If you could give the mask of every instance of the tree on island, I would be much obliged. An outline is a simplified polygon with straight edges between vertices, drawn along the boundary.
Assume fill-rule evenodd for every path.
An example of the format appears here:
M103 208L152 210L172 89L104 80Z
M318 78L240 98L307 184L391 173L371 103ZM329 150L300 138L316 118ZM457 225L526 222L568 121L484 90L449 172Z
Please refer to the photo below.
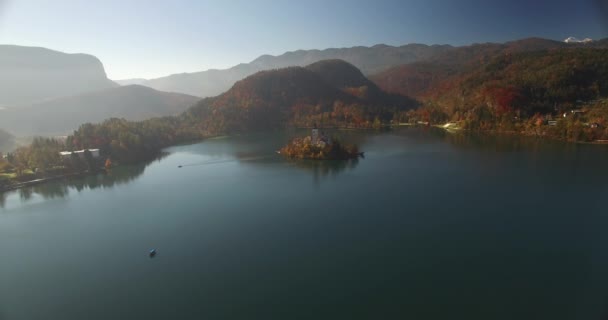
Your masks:
M348 145L342 144L338 138L334 137L328 142L321 140L314 144L311 135L304 138L294 138L289 144L282 148L279 152L286 157L294 159L329 160L344 160L361 157L362 154L356 145Z

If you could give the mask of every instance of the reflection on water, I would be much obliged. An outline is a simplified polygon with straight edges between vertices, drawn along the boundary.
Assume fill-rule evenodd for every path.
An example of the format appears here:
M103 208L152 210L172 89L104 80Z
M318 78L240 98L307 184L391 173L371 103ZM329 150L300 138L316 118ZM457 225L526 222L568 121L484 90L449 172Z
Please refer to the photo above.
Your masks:
M202 143L188 146L179 146L179 151L203 156L202 161L179 164L182 168L211 165L233 162L250 165L266 165L270 163L281 163L288 162L297 168L310 172L316 184L320 182L322 178L339 174L345 171L354 169L361 159L353 159L344 161L288 160L275 152L295 137L300 137L308 134L308 130L293 130L281 133L257 133L248 135L216 138L206 140ZM371 135L380 133L376 131L345 130L328 130L327 134L337 138L347 143L362 146ZM170 152L177 149L169 148Z
M319 161L311 160L289 160L295 167L309 171L312 175L314 184L317 188L319 186L323 179L337 175L346 171L353 170L359 163L360 159L354 158L356 159L342 160L344 161L336 160Z
M551 319L601 319L595 313L607 296L608 217L605 213L605 197L608 192L608 154L602 146L570 145L505 136L449 135L442 131L413 128L400 128L387 132L365 131L343 133L344 141L359 143L367 158L343 162L319 161L289 161L274 152L289 139L285 133L220 139L169 149L172 155L149 167L118 168L106 176L94 176L22 190L23 197L33 198L26 206L19 202L20 193L14 192L6 200L7 214L0 208L0 318L42 319L51 317L64 319L165 318L282 318L371 318L377 317L378 310L396 313L393 318L448 318L458 313L469 319L532 319L540 313ZM147 256L149 248L159 248L162 256L152 261ZM38 192L65 199L44 202ZM590 317L577 311L592 309ZM312 299L315 306L301 306ZM53 244L50 252L43 244ZM316 191L314 182L324 188Z
M602 145L595 145L567 142L539 137L507 134L468 132L464 131L460 132L449 132L442 129L433 128L431 131L433 135L440 138L453 145L463 149L503 152L516 152L520 151L533 152L537 152L541 151L546 152L563 152L571 155L573 152L586 151L590 149L594 151L601 150L608 150L608 146Z
M148 163L130 166L125 166L117 167L107 171L107 173L101 173L94 175L89 175L61 180L23 188L5 193L0 193L0 208L4 208L7 197L11 194L17 193L22 202L30 201L34 195L39 195L45 200L67 197L71 190L75 190L79 192L88 189L92 190L100 188L110 188L114 186L128 183L136 179L144 173L145 169L152 161ZM153 161L162 160L161 156Z
M476 153L485 153L486 166L493 166L497 170L513 161L529 161L518 165L537 166L536 175L548 183L560 183L584 179L588 185L603 186L608 171L601 166L591 174L578 172L578 166L565 169L554 164L556 158L569 158L581 164L593 165L608 161L608 152L598 153L598 149L608 151L608 146L586 145L556 141L533 137L524 137L512 135L483 134L468 132L450 132L435 128L399 128L388 131L333 130L327 133L347 143L357 144L371 159L392 150L410 152L417 146L449 145L456 148ZM236 162L242 165L264 166L288 163L292 167L309 172L316 188L326 179L356 169L362 159L354 159L341 161L287 160L275 152L294 137L306 135L308 130L296 130L282 133L263 133L206 140L197 144L169 148L167 153L154 161L159 161L165 156L174 152L196 155L179 164L180 167L194 167ZM143 174L149 163L139 165L118 167L105 174L92 175L51 182L0 194L0 208L4 208L9 195L18 196L22 202L30 201L36 194L45 199L65 198L73 190L80 192L87 189L110 188L116 185L129 183ZM527 153L527 157L511 159L509 153Z

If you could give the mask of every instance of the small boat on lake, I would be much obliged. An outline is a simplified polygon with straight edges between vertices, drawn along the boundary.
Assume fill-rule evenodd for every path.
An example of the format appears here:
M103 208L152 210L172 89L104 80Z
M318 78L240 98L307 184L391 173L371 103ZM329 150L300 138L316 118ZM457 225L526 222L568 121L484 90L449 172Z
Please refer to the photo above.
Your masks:
M156 249L151 249L149 252L149 257L151 258L155 257L156 253L157 253Z

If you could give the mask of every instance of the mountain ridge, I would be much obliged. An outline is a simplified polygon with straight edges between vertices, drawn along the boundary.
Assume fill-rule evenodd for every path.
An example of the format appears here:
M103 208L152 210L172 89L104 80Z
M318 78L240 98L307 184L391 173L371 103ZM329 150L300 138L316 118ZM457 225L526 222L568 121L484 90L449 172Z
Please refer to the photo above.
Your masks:
M242 132L265 129L279 129L288 125L297 126L311 126L317 123L332 126L344 126L369 127L375 119L388 121L395 112L411 109L417 104L413 100L388 94L382 91L370 81L353 65L344 61L335 59L315 63L305 67L298 66L262 71L236 82L232 88L219 96L202 100L186 112L193 122L202 121L202 127L207 135L230 132Z
M401 46L378 45L371 47L359 46L347 48L336 48L289 51L280 55L263 55L247 63L242 63L227 69L211 69L204 71L188 73L178 73L163 77L147 80L141 84L163 91L174 91L204 97L216 96L226 91L239 80L260 71L296 66L305 66L319 61L331 59L338 59L346 61L356 66L365 74L370 74L389 67L417 60L424 56L450 49L451 45L438 45L408 44Z
M203 71L187 73L178 73L145 81L141 84L163 91L179 92L202 97L210 97L218 95L226 91L236 82L259 71L295 66L305 66L323 60L338 59L346 61L356 66L365 76L370 76L398 66L416 62L458 59L449 55L454 51L463 50L475 50L480 47L494 48L498 51L503 46L511 47L514 52L536 50L569 46L592 45L601 45L601 40L586 44L578 43L569 43L536 37L532 37L500 43L476 43L464 46L455 46L444 44L438 44L430 45L415 43L398 46L379 44L372 46L356 46L352 47L302 50L289 51L279 55L262 55L248 63L241 63L227 69L211 69Z
M90 54L78 53L71 54L41 47L32 47L13 45L0 45L0 70L4 71L0 75L0 106L14 106L32 103L45 100L119 86L108 79L102 63L98 58Z
M0 110L0 127L14 134L22 136L39 135L62 135L77 129L80 124L90 122L99 122L109 118L123 118L134 121L143 120L150 118L179 114L197 102L199 98L182 94L158 91L148 87L137 85L129 85L78 94L73 96L62 97L19 107Z
M382 72L373 75L369 78L387 92L419 98L429 89L456 73L461 73L472 70L479 65L488 63L498 56L530 52L538 52L567 49L588 48L608 48L608 39L603 39L589 43L570 43L534 37L506 42L502 44L492 43L474 44L470 46L459 47L447 53L438 55L424 61L419 61L390 68Z

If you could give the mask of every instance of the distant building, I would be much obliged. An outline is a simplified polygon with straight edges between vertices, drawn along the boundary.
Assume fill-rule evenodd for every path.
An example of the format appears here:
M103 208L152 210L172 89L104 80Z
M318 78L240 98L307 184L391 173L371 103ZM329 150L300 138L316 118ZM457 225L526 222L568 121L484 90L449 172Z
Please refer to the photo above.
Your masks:
M66 151L60 152L60 157L64 160L70 159L72 155L73 154L77 155L79 158L84 160L85 156L85 150L88 150L86 149L82 149L84 150L72 151L74 152ZM100 154L99 149L88 149L94 159L99 158Z
M311 130L311 144L323 148L327 145L331 145L332 143L330 138L326 135L324 131L323 130L320 134L318 129L316 127Z
M574 116L576 116L581 115L585 113L585 111L580 109L573 109L569 112ZM566 113L563 113L563 117L566 118L568 115L567 111Z

